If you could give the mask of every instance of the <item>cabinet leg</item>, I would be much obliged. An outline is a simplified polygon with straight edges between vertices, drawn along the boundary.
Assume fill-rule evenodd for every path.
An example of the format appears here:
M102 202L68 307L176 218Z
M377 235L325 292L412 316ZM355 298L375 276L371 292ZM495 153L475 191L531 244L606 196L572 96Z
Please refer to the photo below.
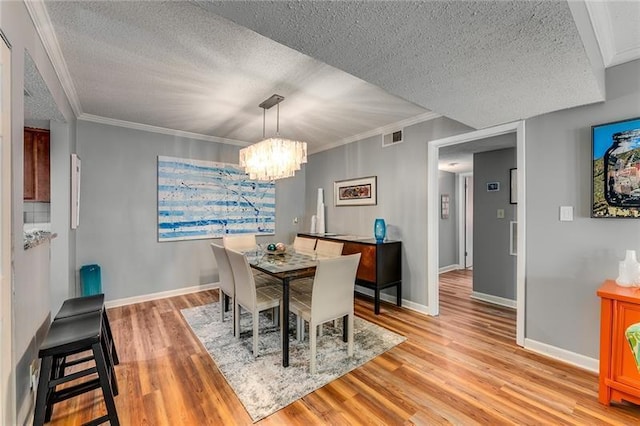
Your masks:
M401 283L399 283L396 285L397 293L397 306L400 307L402 306L402 288Z
M377 287L375 290L374 303L374 312L377 316L380 312L380 291Z

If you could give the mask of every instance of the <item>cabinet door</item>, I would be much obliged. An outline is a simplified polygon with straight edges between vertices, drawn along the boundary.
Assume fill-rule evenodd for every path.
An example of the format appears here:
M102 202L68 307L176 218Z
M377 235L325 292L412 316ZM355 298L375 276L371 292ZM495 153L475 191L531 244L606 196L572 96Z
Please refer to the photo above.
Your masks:
M50 202L50 157L49 136L49 132L40 132L36 134L35 153L36 151L35 176L36 182L35 186L36 190L36 201L46 202Z
M640 374L630 347L624 334L626 329L631 325L636 323L640 323L640 305L618 301L614 314L615 322L613 332L613 357L612 355L614 381L628 385L640 390Z
M356 253L361 253L361 257L358 268L356 278L362 280L367 281L372 283L376 283L376 246L361 244L350 242L345 242L343 249L343 255L355 254Z
M34 200L35 198L35 144L35 133L27 130L24 130L24 162L23 160L24 167L24 193L23 198L26 200Z

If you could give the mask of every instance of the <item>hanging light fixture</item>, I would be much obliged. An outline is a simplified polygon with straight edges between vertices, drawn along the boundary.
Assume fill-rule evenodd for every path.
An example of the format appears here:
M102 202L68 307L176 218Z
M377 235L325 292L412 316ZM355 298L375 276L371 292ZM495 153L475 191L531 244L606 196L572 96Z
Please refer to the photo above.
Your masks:
M284 96L274 94L258 106L263 109L263 140L240 150L239 155L239 164L252 179L268 181L295 176L295 171L300 170L301 164L307 163L307 143L283 138L279 134L279 103L284 100ZM277 119L276 136L265 139L265 123L266 111L275 105L277 106Z

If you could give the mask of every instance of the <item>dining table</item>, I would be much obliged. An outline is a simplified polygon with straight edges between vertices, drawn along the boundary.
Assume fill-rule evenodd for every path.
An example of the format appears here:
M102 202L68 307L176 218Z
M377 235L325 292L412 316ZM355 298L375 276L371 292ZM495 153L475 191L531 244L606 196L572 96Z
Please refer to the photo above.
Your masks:
M317 258L314 253L308 253L297 251L291 247L287 247L283 252L273 252L259 247L254 251L247 251L244 253L251 267L281 281L282 285L282 317L280 320L280 326L283 331L282 336L282 363L283 367L289 367L289 338L288 334L289 326L289 304L290 282L294 280L314 276L317 264Z

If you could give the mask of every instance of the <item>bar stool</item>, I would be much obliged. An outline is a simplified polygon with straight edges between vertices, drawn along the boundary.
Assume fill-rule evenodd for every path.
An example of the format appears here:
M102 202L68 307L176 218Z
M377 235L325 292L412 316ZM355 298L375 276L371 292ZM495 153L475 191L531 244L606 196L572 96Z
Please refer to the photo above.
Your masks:
M57 319L52 322L46 337L39 350L39 356L42 360L36 400L34 419L34 425L39 426L50 420L54 404L101 387L107 411L105 416L93 420L88 424L99 424L108 420L112 426L120 426L113 396L118 394L117 383L110 354L106 341L106 331L104 327L103 310ZM95 362L95 366L80 371L65 375L65 367L92 360ZM96 378L57 390L57 386L64 384L95 373L98 373ZM90 350L92 355L70 363L66 361L67 357L85 352Z
M104 293L94 295L79 297L65 300L55 318L56 319L65 318L97 311L103 311L103 317L102 317L106 335L111 348L111 354L114 366L119 364L119 360L108 318L104 304Z

